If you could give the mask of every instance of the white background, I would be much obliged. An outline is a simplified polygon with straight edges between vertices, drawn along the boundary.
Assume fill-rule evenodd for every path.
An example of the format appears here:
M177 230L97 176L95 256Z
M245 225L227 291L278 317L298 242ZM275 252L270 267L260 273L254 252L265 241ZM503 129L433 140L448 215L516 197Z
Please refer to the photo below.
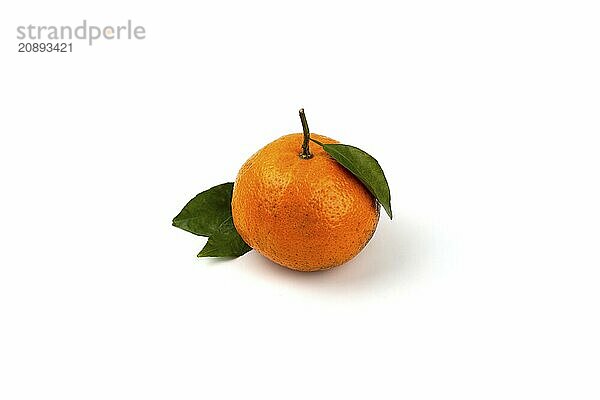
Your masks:
M408 399L596 399L600 398L599 251L600 13L596 1L418 1L410 2L254 1L188 2L106 1L90 3L57 1L3 1L0 12L0 191L0 399L309 399L313 398ZM254 151L283 134L301 131L297 108L305 106L311 130L367 150L381 162L391 186L394 221L383 215L373 240L359 256L339 269L306 275L280 268L253 252L231 262L195 258L206 240L171 227L171 220L193 195L216 184L233 180L239 167ZM17 25L79 25L84 18L96 25L143 24L148 37L141 41L75 41L72 54L17 54Z

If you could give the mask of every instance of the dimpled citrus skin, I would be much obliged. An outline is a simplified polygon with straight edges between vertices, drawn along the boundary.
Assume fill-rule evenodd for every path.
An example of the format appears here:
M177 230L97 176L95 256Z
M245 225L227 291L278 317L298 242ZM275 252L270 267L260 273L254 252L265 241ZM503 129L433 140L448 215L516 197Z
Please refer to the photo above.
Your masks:
M298 133L284 136L272 142L253 155L241 168L234 185L232 201L233 221L238 232L247 244L269 259L283 266L300 271L312 271L330 268L343 264L358 254L372 237L379 219L379 206L375 199L359 180L327 154L319 145L311 142L310 150L313 155L310 159L299 158L304 135ZM312 133L310 137L322 143L338 143L334 139Z

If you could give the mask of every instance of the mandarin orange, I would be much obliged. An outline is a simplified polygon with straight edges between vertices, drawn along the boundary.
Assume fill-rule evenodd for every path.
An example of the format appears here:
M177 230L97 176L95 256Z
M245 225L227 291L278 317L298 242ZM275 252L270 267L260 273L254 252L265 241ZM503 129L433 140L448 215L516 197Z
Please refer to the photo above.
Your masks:
M303 133L296 133L281 137L262 148L243 164L239 172L233 188L232 203L233 222L240 235L249 246L276 263L289 268L302 271L313 271L339 266L356 256L364 247L373 235L379 219L379 204L373 196L357 178L325 152L320 146L311 146L312 157L304 158L299 155L303 142ZM312 138L321 143L337 143L334 139L311 133Z

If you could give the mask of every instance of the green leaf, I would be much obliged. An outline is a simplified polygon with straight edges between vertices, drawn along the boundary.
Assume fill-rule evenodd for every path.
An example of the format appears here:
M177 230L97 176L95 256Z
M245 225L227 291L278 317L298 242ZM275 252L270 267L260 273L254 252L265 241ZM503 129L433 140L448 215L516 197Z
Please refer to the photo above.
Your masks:
M216 232L210 236L206 244L197 256L200 257L235 257L240 256L252 250L239 235L233 223L232 217L230 216L221 224Z
M392 219L391 199L390 190L386 178L382 169L377 160L362 150L353 146L341 144L323 144L317 141L310 139L314 142L322 146L326 152L358 178L376 198L381 204L390 218Z
M204 236L209 236L216 232L224 221L231 217L231 202L233 187L233 183L231 182L215 186L205 191L200 193L187 203L178 215L173 219L172 225L197 235Z
M173 220L173 225L200 236L209 236L208 241L197 257L235 257L240 256L251 250L238 233L233 223L231 207L231 201L234 184L230 182L215 186L199 194L187 203L180 213Z

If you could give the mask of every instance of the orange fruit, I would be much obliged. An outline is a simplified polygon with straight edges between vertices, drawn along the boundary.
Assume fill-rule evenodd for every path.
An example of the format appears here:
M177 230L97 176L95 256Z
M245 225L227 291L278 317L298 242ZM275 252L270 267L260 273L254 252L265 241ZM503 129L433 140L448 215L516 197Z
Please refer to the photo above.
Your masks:
M312 271L330 268L343 264L358 254L372 237L379 219L379 205L374 197L358 179L330 156L319 146L314 144L310 147L313 157L305 160L299 156L303 140L302 132L281 137L262 148L243 164L239 172L233 188L232 207L233 222L240 235L249 246L276 263L289 268L302 271ZM311 133L311 137L322 143L339 143L333 139Z

